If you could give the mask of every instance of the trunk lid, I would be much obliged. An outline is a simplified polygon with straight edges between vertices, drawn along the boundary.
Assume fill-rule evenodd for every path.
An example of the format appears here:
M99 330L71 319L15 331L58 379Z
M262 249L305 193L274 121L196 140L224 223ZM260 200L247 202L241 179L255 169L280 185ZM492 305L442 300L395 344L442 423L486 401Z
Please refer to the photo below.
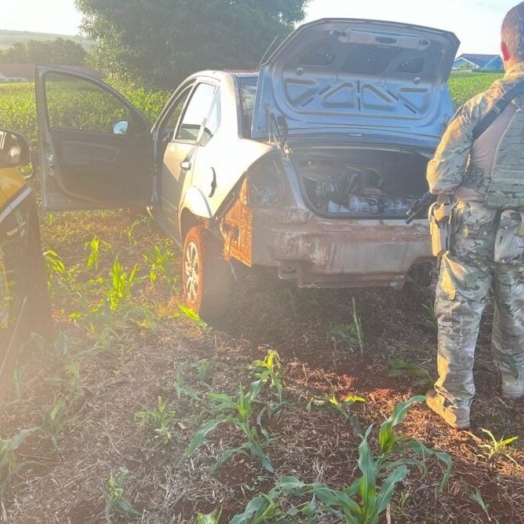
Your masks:
M382 135L390 132L404 143L411 136L434 143L441 135L453 113L453 108L446 82L459 44L457 37L450 32L402 23L353 19L323 19L301 26L291 34L260 69L251 137L258 139L279 139L284 131L290 138L297 135L330 131L353 133L380 131Z

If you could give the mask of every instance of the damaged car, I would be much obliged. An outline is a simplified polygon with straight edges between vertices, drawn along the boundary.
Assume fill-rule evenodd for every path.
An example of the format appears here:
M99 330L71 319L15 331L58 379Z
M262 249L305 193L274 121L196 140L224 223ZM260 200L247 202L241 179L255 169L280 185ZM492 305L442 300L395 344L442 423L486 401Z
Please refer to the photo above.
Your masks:
M278 277L304 287L343 287L388 286L400 289L410 280L424 280L431 257L427 220L421 219L405 224L406 212L427 189L424 171L454 110L446 82L459 44L454 33L401 23L351 19L324 19L303 25L293 32L256 72L203 71L192 75L177 88L151 129L147 120L120 94L99 80L60 67L38 67L36 87L44 207L49 210L67 210L146 206L168 235L182 247L182 275L185 303L206 319L224 312L235 265L272 267Z

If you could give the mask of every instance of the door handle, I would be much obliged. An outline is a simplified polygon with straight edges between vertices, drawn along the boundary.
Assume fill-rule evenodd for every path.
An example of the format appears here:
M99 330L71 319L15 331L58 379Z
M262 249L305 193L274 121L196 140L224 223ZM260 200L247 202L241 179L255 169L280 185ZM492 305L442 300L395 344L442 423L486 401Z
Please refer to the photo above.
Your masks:
M180 165L181 169L186 170L190 170L191 168L191 161L187 160L185 160L180 163Z

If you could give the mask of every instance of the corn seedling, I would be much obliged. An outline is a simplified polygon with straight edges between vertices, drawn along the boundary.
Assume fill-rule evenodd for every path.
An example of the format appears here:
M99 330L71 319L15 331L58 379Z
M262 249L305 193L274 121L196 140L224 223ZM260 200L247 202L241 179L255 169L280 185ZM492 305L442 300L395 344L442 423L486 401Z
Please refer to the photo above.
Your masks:
M58 439L64 430L73 420L66 420L65 415L67 408L67 403L65 399L63 399L56 402L46 414L44 420L44 422L41 429L46 437L50 438L54 448L57 452L59 450Z
M198 314L188 307L183 304L178 304L178 308L180 312L174 315L175 319L176 318L184 317L197 324L201 328L207 328L208 326L200 317Z
M177 400L180 401L182 396L186 396L192 400L199 400L200 398L198 393L190 387L185 384L184 374L185 374L185 364L180 364L177 368L176 378L173 385L177 396Z
M434 380L426 369L419 365L401 360L390 360L388 363L389 370L388 375L390 377L400 377L409 376L414 377L413 385L426 389L432 388L434 384Z
M322 408L329 412L339 415L352 424L355 420L355 416L348 411L352 405L357 402L363 403L366 400L362 397L356 396L349 396L340 400L333 394L329 395L325 394L321 397L314 397L309 400L306 410L310 412L313 407Z
M101 247L109 251L111 250L110 244L104 241L101 241L98 236L94 236L90 242L86 242L85 247L89 252L86 264L87 268L97 270L100 256Z
M160 438L165 444L171 440L172 436L170 426L175 417L176 413L175 411L167 409L167 401L163 401L159 395L157 403L157 406L155 410L146 410L135 413L135 418L138 420L141 427L147 425L153 428L156 434L156 438Z
M265 385L269 385L272 390L276 392L277 400L276 410L283 404L284 383L283 370L278 352L274 350L269 350L265 359L253 361L248 367L253 377L260 381ZM274 407L271 407L272 411L274 411Z
M151 284L153 285L162 277L169 283L175 282L174 269L175 265L174 262L175 256L174 252L170 246L166 243L161 245L155 244L145 252L144 256L149 266L149 279Z
M506 438L496 439L492 432L486 429L482 429L480 430L490 437L490 442L486 442L479 444L479 447L485 450L484 455L488 461L494 457L498 455L502 455L514 462L514 460L506 451L509 446L519 438L517 436Z
M209 385L211 381L212 374L213 368L213 362L208 359L202 359L197 362L195 366L197 371L198 377L200 383Z
M426 328L429 331L433 333L438 333L438 322L436 318L434 307L433 303L422 304L425 311L426 311L425 318L421 321L422 327Z
M3 492L13 475L15 475L23 464L18 461L17 452L18 449L31 434L37 430L33 429L22 429L15 435L9 439L4 439L0 438L0 492Z
M108 489L105 496L106 502L105 511L104 511L107 524L111 524L113 515L119 515L127 519L141 516L141 513L136 510L128 499L124 498L126 483L130 472L125 468L121 467L116 475L111 474L108 480Z
M200 514L200 512L197 516L197 524L220 524L221 510L216 510L209 514Z
M135 265L130 273L126 272L116 256L114 260L111 272L111 286L107 291L106 296L109 302L111 311L115 311L131 296L131 291L137 280L137 266Z
M404 480L409 472L409 466L416 465L425 467L424 462L427 457L433 456L444 462L448 468L441 483L441 489L449 477L451 463L448 455L430 450L417 441L408 441L394 433L393 428L403 420L412 403L422 401L424 397L415 397L408 401L397 405L392 414L382 425L379 431L380 450L375 458L368 442L372 427L371 425L360 439L358 464L361 475L349 486L341 490L336 490L323 483L307 484L294 477L282 477L269 493L257 496L249 502L243 513L236 516L231 520L231 524L250 524L267 522L267 518L279 518L279 522L303 521L316 522L326 515L333 515L347 523L358 524L377 524L389 505L394 494L396 485ZM415 452L423 457L419 460L412 458L398 458L400 453L406 451ZM288 498L287 510L282 509L280 502L283 497ZM291 496L293 503L288 504Z
M186 455L190 456L203 444L208 435L222 423L231 423L242 432L246 441L236 448L226 450L220 457L215 465L214 469L218 468L236 454L249 454L260 461L267 471L273 472L273 468L269 459L263 450L270 437L260 423L261 413L257 418L257 425L253 425L251 420L254 416L254 405L263 385L261 381L256 381L251 383L247 394L241 387L236 400L227 394L213 393L207 394L207 398L215 404L213 411L217 414L216 418L209 421L195 434L186 451Z
M489 509L489 504L486 503L483 499L482 495L478 489L477 489L469 495L469 499L478 504L485 514L488 520L488 522L492 522L493 521L490 514Z

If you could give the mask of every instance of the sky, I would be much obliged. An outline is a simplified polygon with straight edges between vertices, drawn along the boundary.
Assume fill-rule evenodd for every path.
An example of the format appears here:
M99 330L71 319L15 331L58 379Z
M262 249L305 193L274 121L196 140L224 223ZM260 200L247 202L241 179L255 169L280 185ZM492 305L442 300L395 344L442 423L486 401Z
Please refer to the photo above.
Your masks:
M499 42L500 26L505 13L519 0L310 0L305 22L325 17L341 17L392 20L439 28L454 32L462 42L459 53L489 53L494 54L499 52ZM15 8L6 8L8 4L15 4L12 0L0 0L0 29L22 30L77 35L81 16L74 6L74 0L17 0Z

